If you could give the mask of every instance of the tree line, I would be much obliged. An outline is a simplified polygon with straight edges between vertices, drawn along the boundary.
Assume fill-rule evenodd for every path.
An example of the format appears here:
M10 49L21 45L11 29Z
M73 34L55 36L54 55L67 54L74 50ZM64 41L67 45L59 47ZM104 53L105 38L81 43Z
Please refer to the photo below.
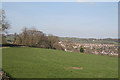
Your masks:
M51 35L47 35L49 36L45 35L42 31L39 31L35 29L30 29L24 28L22 32L22 33L19 34L15 33L14 35L14 39L13 43L19 45L23 45L33 47L45 48L50 49L54 49L63 50L63 49L59 43L59 37Z

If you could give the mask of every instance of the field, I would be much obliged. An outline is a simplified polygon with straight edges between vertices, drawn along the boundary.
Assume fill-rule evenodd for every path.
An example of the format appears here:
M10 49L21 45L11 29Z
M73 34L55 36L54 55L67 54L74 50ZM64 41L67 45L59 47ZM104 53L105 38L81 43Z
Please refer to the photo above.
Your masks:
M1 71L2 65L2 48L0 48L0 71ZM0 73L1 73L1 72L0 72Z
M79 53L67 52L56 50L47 49L35 48L25 48L19 47L17 48L3 48L3 55L2 53L3 59L3 70L9 74L14 78L117 78L118 76L118 58L116 57L103 56L99 55L95 55Z

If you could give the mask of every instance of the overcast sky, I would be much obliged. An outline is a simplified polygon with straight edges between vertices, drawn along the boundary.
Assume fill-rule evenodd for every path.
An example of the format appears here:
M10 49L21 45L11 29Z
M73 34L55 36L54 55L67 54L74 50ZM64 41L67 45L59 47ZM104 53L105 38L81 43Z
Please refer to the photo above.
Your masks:
M43 2L5 2L2 4L2 8L4 9L6 13L7 19L11 25L11 30L10 28L9 33L16 33L14 32L20 33L23 27L25 27L25 26L29 28L33 26L37 29L47 34L52 34L58 36L65 37L69 37L90 38L117 38L118 36L118 3L116 2L102 2L104 3L96 2L90 2L92 3L84 2Z

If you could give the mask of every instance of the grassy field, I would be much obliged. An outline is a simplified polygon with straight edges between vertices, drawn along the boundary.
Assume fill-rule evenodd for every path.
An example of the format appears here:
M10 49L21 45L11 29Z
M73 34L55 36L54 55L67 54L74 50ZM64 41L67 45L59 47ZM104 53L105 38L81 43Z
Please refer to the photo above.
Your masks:
M11 75L12 77L17 78L117 78L118 76L118 58L114 57L104 56L99 55L95 55L79 53L66 52L62 51L46 49L36 48L23 48L17 47L19 48L3 48L3 55L2 53L3 59L3 70ZM77 69L73 69L73 67L82 68L81 70Z
M0 71L1 71L2 65L2 48L0 48ZM0 72L0 73L1 73L1 72Z

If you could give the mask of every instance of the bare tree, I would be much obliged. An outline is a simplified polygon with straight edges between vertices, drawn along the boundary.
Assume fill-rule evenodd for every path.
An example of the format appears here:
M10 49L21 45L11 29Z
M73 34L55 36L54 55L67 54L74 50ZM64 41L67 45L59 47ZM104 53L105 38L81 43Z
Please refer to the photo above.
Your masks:
M5 32L6 33L8 28L10 28L10 25L6 19L5 11L4 10L0 11L2 12L2 15L0 16L2 20L3 21L0 21L1 24L2 22L2 27L0 27L0 30L4 32L3 33Z
M17 43L23 45L25 45L33 47L48 48L53 49L57 49L62 50L62 48L60 44L58 43L59 41L58 37L56 36L51 35L47 36L41 31L39 31L35 29L30 29L24 28L22 32L22 33L17 36L19 38L15 38L15 41L18 41L14 43ZM17 39L19 40L16 40Z
M2 45L3 44L7 43L5 34L3 33L7 33L7 29L11 26L10 25L6 19L5 11L1 9L0 10L0 34L1 36L0 37L2 37L2 40L0 39L0 44L1 42L2 41Z
M17 33L14 33L14 38L13 43L16 44L17 37Z
M50 48L55 49L63 50L63 49L59 43L57 42L59 42L59 38L57 36L49 35L48 36L48 40L50 47Z

